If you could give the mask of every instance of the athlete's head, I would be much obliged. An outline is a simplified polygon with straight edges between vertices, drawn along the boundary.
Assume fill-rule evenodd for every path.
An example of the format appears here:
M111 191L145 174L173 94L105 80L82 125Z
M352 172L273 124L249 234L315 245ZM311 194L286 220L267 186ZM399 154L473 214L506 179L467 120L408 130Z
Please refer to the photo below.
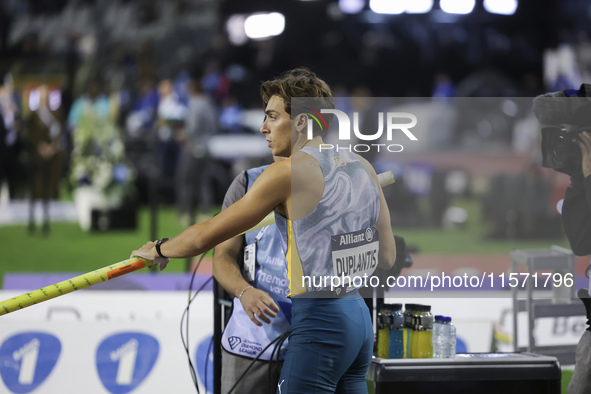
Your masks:
M292 137L291 133L292 121L296 122L301 121L306 122L307 118L305 114L306 110L298 108L292 108L292 97L318 98L314 102L315 111L319 111L321 108L330 109L334 108L334 102L330 88L326 82L319 78L311 71L305 68L299 68L285 72L278 78L262 83L260 91L266 115L265 121L261 128L261 132L265 135L274 156L291 156ZM315 135L321 135L326 131L326 127L321 130L316 124L313 129ZM332 115L324 117L329 124L332 119Z

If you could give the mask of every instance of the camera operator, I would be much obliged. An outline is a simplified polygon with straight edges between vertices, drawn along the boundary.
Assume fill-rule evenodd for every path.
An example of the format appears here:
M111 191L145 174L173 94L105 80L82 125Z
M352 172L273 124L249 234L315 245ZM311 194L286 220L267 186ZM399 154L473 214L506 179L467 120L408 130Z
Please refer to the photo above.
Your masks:
M562 211L564 228L572 249L576 255L581 256L591 254L591 126L588 131L584 131L578 134L578 144L581 150L582 160L581 171L571 175L571 185L566 192Z
M579 134L579 144L582 155L582 174L571 175L571 186L567 189L562 210L564 227L572 249L576 255L586 255L591 254L591 132L584 131ZM580 340L576 350L575 370L568 388L568 394L591 393L591 300L588 289L580 289L578 294L585 306L589 326Z
M562 210L563 226L574 254L582 256L591 254L591 85L583 84L579 90L568 90L538 96L534 101L534 112L540 123L548 125L575 125L568 133L565 128L560 132L543 130L542 152L544 157L544 166L568 174L572 182L566 192ZM588 289L579 289L578 294L585 307L589 326L581 338L576 350L575 370L568 388L568 394L591 393L591 300ZM581 154L579 160L577 145ZM560 157L563 152L565 157Z

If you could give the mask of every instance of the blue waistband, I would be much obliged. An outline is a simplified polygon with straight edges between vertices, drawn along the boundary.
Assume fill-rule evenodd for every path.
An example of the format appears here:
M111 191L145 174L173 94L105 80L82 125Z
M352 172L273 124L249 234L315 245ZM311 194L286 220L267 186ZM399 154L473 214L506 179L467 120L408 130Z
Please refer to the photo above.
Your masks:
M358 290L354 290L346 294L341 293L340 296L333 291L317 291L309 292L297 295L298 296L291 297L292 305L299 305L316 302L323 300L333 300L350 299L361 298Z

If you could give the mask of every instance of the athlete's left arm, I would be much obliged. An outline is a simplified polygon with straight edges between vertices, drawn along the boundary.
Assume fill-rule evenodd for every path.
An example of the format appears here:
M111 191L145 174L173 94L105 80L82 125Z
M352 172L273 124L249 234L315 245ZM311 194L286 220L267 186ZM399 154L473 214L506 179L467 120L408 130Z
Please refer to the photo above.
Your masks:
M376 226L379 233L379 244L378 267L385 270L388 270L392 268L396 259L396 245L391 226L389 209L386 201L376 173L374 169L370 163L362 157L358 156L361 161L373 179L378 189L380 196L380 210Z
M160 249L162 254L168 258L187 258L203 253L224 241L252 228L279 205L285 204L291 192L291 174L289 160L273 164L260 175L246 194L238 201L211 219L207 221L193 225L161 245ZM154 242L148 242L138 250L134 250L131 255L153 260L158 257Z

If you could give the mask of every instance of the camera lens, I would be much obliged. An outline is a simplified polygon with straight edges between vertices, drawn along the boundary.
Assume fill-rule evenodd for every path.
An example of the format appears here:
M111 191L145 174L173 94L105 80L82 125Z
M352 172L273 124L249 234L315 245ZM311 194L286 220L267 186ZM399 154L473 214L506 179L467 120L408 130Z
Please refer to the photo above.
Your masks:
M556 165L560 166L564 163L567 152L564 136L560 135L555 135L551 142L552 150L552 154L553 160Z

